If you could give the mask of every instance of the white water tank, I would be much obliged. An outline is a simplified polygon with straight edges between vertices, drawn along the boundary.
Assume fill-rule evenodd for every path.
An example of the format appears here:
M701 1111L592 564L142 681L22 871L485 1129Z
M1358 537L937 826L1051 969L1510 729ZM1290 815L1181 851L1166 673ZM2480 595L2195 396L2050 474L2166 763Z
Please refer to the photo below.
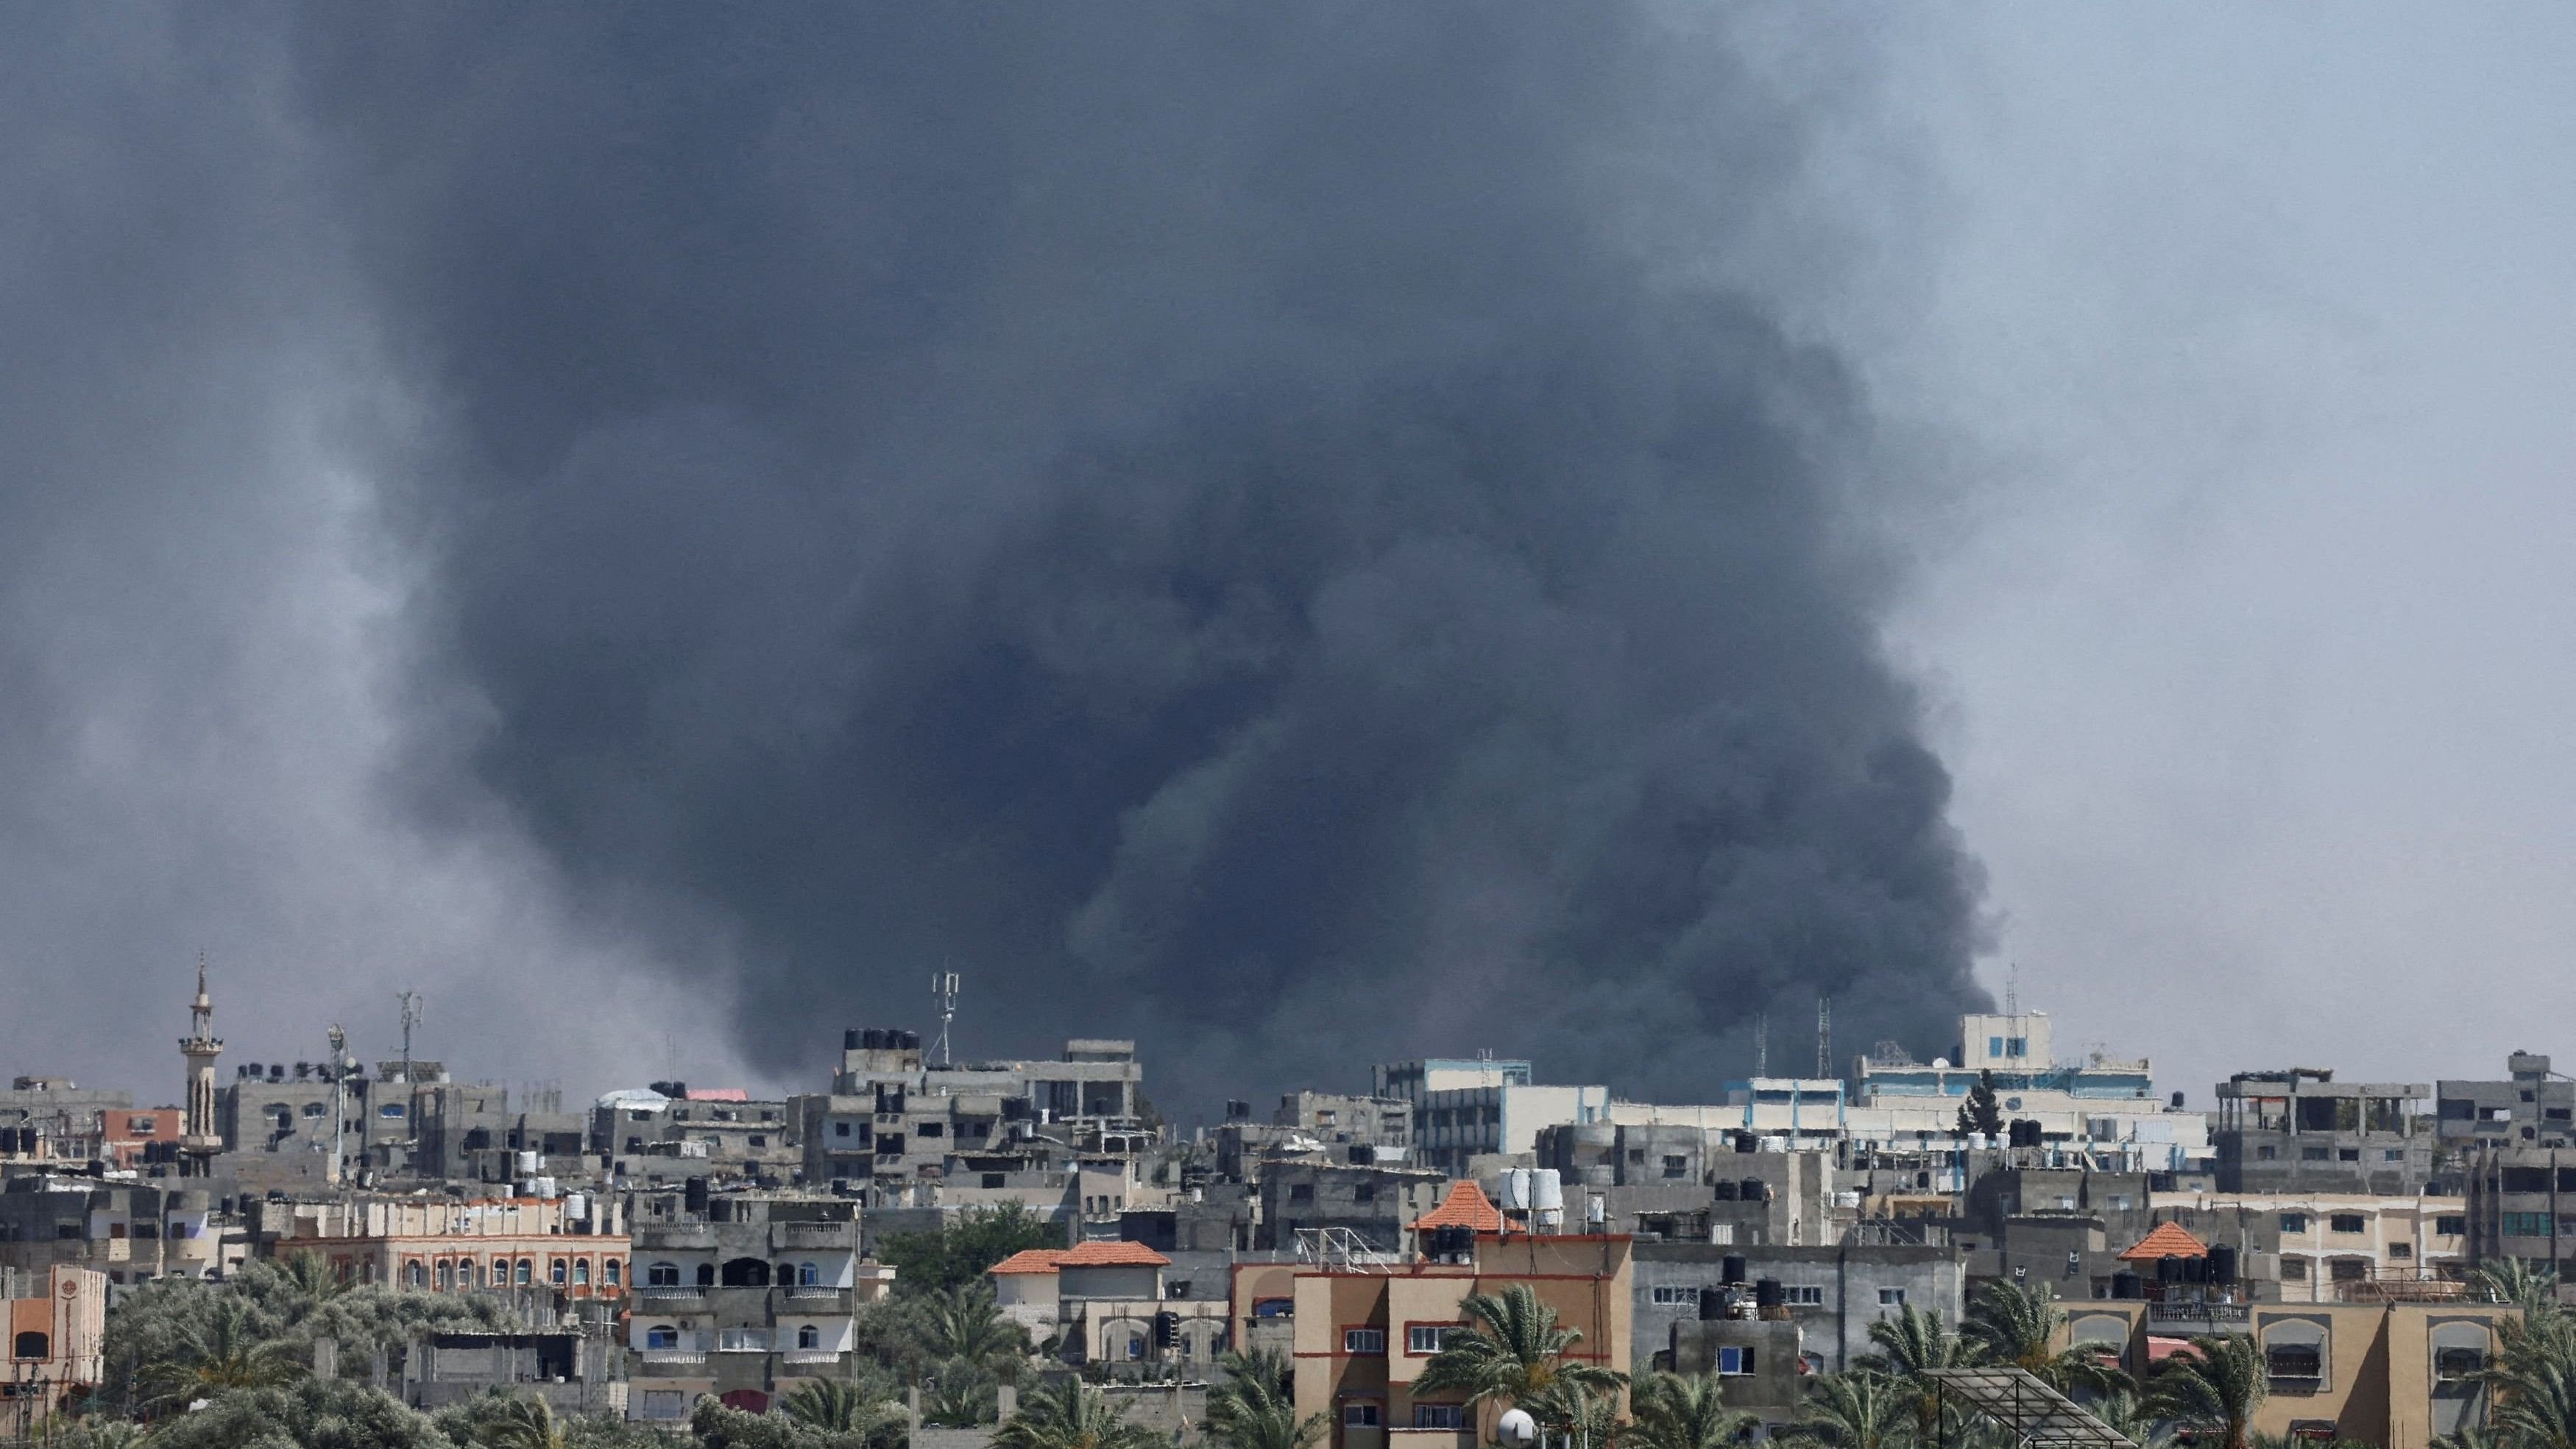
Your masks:
M540 1153L530 1150L522 1150L515 1154L516 1172L522 1176L534 1176L540 1168Z
M1510 1168L1501 1173L1499 1206L1508 1211L1526 1211L1530 1207L1531 1185L1531 1171L1525 1168Z
M1535 1169L1531 1175L1531 1209L1541 1213L1561 1213L1564 1205L1561 1176L1558 1170L1550 1168Z

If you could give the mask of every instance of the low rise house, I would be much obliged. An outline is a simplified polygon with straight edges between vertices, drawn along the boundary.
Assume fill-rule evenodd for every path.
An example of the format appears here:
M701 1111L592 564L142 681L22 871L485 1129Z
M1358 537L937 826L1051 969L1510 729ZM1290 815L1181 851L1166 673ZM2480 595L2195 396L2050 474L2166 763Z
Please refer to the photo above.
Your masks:
M1171 1260L1138 1242L1086 1242L1072 1248L1026 1250L991 1269L999 1310L1028 1332L1034 1344L1054 1339L1068 1363L1178 1364L1204 1372L1228 1345L1228 1301L1212 1294L1174 1293L1164 1274Z
M0 1294L4 1294L9 1357L6 1375L0 1377L0 1402L15 1412L16 1426L22 1434L29 1422L52 1413L74 1391L101 1383L104 1371L104 1338L108 1290L107 1275L90 1269L56 1265L35 1274L14 1269L0 1270Z

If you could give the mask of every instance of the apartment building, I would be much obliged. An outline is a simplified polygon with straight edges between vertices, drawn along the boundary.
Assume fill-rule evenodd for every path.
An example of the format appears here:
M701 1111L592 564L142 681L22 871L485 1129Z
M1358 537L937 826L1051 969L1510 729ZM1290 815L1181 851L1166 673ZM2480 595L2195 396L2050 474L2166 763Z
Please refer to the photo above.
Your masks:
M10 1353L5 1376L0 1376L0 1414L6 1414L22 1439L34 1422L47 1418L75 1391L97 1385L104 1376L104 1339L108 1291L105 1273L58 1263L37 1273L11 1268L0 1271L0 1309L5 1309Z
M1140 1118L1142 1071L1131 1040L1070 1039L1058 1061L928 1063L916 1033L871 1028L846 1032L842 1063L829 1093L791 1098L789 1111L801 1138L804 1180L811 1185L836 1183L868 1192L871 1205L906 1205L906 1192L916 1184L962 1182L1005 1188L1010 1174L1062 1167L1076 1157L1092 1163L1131 1162L1154 1142Z
M1844 1137L1876 1149L1928 1151L1956 1133L1960 1106L1981 1082L1991 1080L2005 1121L2035 1122L2040 1142L2084 1155L2093 1165L2126 1171L2190 1172L2207 1166L2213 1154L2206 1117L2158 1096L2149 1059L2117 1059L2099 1051L2074 1062L2058 1060L2048 1012L1974 1013L1961 1017L1959 1054L1922 1065L1890 1043L1857 1062L1853 1101L1844 1113Z
M802 1174L806 1160L795 1100L755 1100L740 1089L690 1089L684 1083L662 1082L645 1089L625 1089L599 1097L590 1114L589 1136L608 1161L611 1181L623 1188L678 1188L692 1177L722 1182L739 1180L772 1187L790 1185Z
M807 1380L847 1378L855 1345L854 1315L860 1305L880 1301L891 1289L895 1270L863 1258L856 1204L837 1197L639 1193L633 1205L634 1283L627 1333L633 1374L627 1409L633 1419L669 1424L684 1419L697 1398L713 1394L732 1406L758 1413Z
M2467 1206L2460 1198L2427 1194L2384 1196L2370 1194L2157 1192L2148 1199L2154 1219L2181 1224L2203 1242L2237 1248L2251 1291L2266 1301L2300 1302L2381 1301L2389 1297L2443 1291L2434 1285L2458 1283L2470 1262Z
M1639 1343L1668 1345L1674 1325L1698 1321L1704 1297L1737 1287L1750 1302L1762 1282L1774 1283L1782 1318L1794 1325L1807 1372L1841 1371L1873 1349L1867 1337L1870 1325L1909 1306L1931 1311L1947 1323L1957 1322L1966 1304L1966 1275L1960 1256L1945 1246L1850 1244L1831 1246L1725 1246L1701 1242L1641 1241L1634 1244L1631 1314Z
M331 1201L251 1202L244 1207L248 1226L263 1256L278 1257L310 1252L320 1256L343 1282L393 1284L432 1291L505 1291L539 1304L621 1300L628 1294L630 1246L621 1208L614 1199L574 1193L562 1198L437 1199L356 1195Z
M1413 1248L1408 1225L1440 1204L1450 1180L1445 1173L1424 1169L1290 1159L1264 1163L1255 1188L1259 1207L1253 1247L1264 1250L1293 1250L1318 1233L1342 1231L1371 1251L1408 1254Z
M40 1276L56 1267L96 1272L107 1284L124 1285L165 1277L203 1278L220 1275L226 1265L224 1236L213 1221L213 1196L199 1187L105 1183L96 1178L31 1173L10 1177L0 1197L0 1265L26 1276ZM230 1249L236 1264L247 1250L237 1241Z
M1024 1250L990 1269L1000 1312L1027 1330L1033 1344L1055 1339L1066 1362L1179 1365L1186 1371L1204 1374L1229 1344L1227 1299L1179 1292L1167 1275L1172 1259L1138 1242L1097 1240L1066 1249Z
M2576 1152L2546 1147L2517 1145L2479 1149L2465 1162L2462 1206L2468 1231L2466 1255L2471 1262L2512 1257L2559 1268L2562 1280L2576 1281L2567 1268L2576 1263Z
M2408 1195L2424 1192L2436 1179L2437 1141L2429 1111L2431 1087L2422 1083L2338 1083L2329 1069L2292 1068L2238 1073L2217 1087L2216 1186L2224 1192L2309 1192Z
M2502 1080L2438 1080L2435 1084L2436 1136L2444 1148L2464 1156L2480 1150L2515 1147L2566 1148L2576 1144L2576 1082L2553 1072L2549 1056L2517 1051L2508 1056L2508 1077Z

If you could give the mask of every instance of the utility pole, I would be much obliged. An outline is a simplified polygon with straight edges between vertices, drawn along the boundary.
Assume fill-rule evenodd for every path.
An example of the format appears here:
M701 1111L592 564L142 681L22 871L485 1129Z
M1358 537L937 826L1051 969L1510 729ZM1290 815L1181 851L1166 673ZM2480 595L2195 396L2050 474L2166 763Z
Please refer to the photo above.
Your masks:
M1823 1079L1837 1075L1832 1070L1830 995L1820 995L1818 1003L1817 1030L1817 1053L1816 1078Z
M423 998L415 991L406 990L397 993L400 1006L400 1024L402 1036L402 1059L404 1079L407 1085L412 1079L412 1033L415 1026L423 1021Z

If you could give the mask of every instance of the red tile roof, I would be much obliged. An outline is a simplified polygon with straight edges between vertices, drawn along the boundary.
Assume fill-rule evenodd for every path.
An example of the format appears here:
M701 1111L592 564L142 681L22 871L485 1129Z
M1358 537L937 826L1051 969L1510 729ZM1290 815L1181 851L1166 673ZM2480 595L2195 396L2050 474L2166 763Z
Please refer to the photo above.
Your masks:
M1062 1267L1125 1266L1168 1266L1171 1260L1145 1245L1129 1241L1091 1241L1059 1253L1056 1262Z
M1057 1272L1059 1260L1065 1256L1065 1250L1033 1249L1015 1253L988 1270L992 1275L1053 1274Z
M2155 1261L2166 1257L2199 1258L2208 1256L2208 1247L2177 1223L2169 1221L2158 1225L2135 1245L2118 1255L2121 1261Z
M1445 1227L1469 1227L1479 1232L1500 1233L1504 1227L1503 1215L1473 1180L1463 1179L1453 1183L1441 1204L1411 1224L1416 1231Z

